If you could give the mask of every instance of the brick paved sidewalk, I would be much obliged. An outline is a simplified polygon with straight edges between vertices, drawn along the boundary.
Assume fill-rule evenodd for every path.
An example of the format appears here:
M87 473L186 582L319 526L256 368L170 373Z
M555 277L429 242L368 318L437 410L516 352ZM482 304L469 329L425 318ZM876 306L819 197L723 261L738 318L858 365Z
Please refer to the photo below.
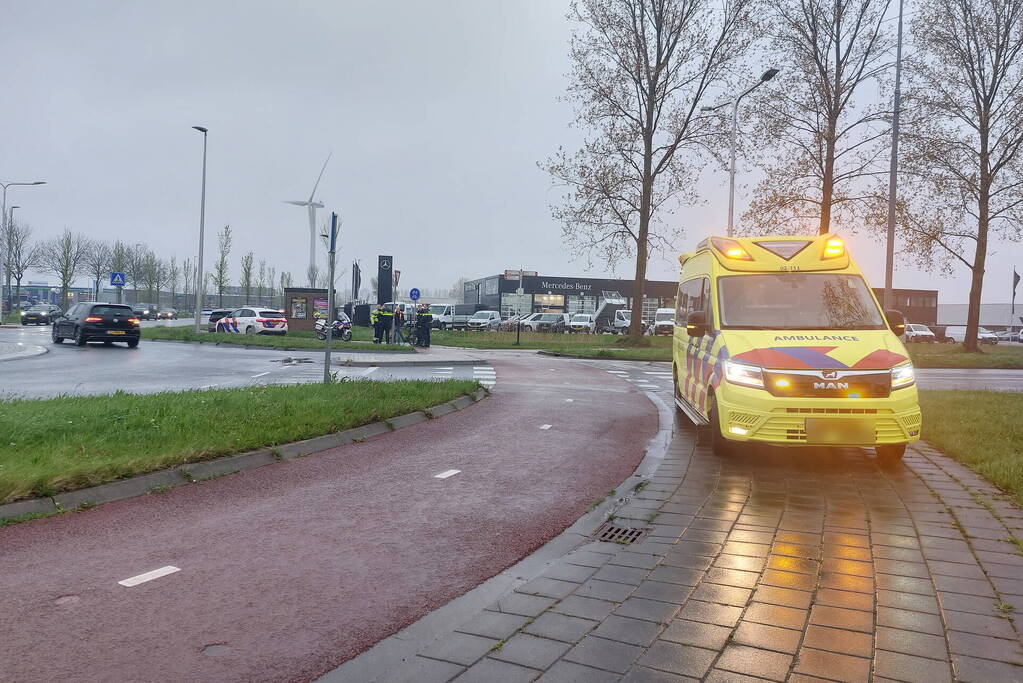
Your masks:
M616 524L651 529L646 538L631 546L594 542L575 549L547 569L378 680L439 681L681 681L812 680L993 681L1023 681L1023 651L1017 619L1023 606L1023 555L1017 538L1023 538L1023 512L978 476L924 445L909 450L904 464L883 472L864 451L757 450L720 459L694 443L693 429L678 426L666 458L644 489L629 493L617 511Z

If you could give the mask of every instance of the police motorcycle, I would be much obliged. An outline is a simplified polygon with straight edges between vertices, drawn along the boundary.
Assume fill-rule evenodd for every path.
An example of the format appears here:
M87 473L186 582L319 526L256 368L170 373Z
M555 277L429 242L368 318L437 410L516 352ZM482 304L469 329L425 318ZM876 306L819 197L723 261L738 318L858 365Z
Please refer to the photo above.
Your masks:
M333 322L331 335L332 339L339 339L348 343L352 338L352 325L351 321L346 314L342 313L340 318ZM322 340L326 340L327 336L327 326L325 318L318 318L315 323L315 331L318 339Z

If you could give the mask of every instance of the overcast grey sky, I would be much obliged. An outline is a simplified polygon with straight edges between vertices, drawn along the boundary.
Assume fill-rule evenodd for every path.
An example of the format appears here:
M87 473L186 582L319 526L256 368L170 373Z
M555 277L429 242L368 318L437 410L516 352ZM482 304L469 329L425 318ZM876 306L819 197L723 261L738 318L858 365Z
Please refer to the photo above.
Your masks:
M45 187L11 189L7 203L21 205L15 217L32 224L38 237L55 236L65 225L96 238L144 241L164 256L194 257L197 243L201 137L190 125L210 128L206 255L209 264L216 250L215 232L227 222L235 231L231 278L237 279L237 259L248 249L304 282L308 235L305 209L281 201L307 198L326 153L334 152L316 197L345 217L338 263L361 259L368 280L378 253L393 253L403 286L446 287L460 276L477 277L520 266L549 275L605 275L600 265L588 271L565 250L547 205L559 192L535 164L560 146L574 147L580 133L570 128L571 109L559 100L568 70L566 0L441 0L434 2L359 3L324 0L96 2L7 2L0 27L0 58L4 65L0 180L47 180ZM675 216L688 229L678 251L685 251L709 233L720 233L725 211L725 173L718 171L701 182L707 202ZM900 269L895 286L940 288L942 303L966 302L969 282L961 269L948 278ZM985 301L1007 301L1013 256L1023 268L1018 245L995 244L987 273ZM883 285L882 249L868 236L853 238L857 256L874 284ZM677 273L673 254L654 258L651 279L674 279Z

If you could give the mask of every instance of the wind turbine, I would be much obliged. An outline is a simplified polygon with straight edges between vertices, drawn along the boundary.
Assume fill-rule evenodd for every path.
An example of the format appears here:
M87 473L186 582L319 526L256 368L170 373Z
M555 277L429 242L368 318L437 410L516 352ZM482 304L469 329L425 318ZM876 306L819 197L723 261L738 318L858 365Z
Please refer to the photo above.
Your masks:
M316 239L317 235L316 226L316 209L325 207L322 203L314 200L315 194L327 164L332 156L332 151L325 161L317 178L312 191L308 199L304 201L295 201L285 200L285 203L307 207L310 234L309 247L309 269L315 268L316 263Z

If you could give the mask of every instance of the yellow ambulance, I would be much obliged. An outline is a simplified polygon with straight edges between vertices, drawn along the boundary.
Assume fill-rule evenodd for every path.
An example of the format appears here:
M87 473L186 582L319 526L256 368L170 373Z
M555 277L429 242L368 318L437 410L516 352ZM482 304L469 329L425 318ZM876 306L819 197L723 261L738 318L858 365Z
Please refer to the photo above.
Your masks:
M737 238L711 237L699 244L694 252L682 254L673 347L673 369L676 406L697 425L709 425L711 447L723 454L742 441L779 445L872 446L883 463L900 460L907 444L920 438L921 419L913 366L899 337L905 330L904 316L895 310L884 315L840 236L830 234L812 237L804 236Z

